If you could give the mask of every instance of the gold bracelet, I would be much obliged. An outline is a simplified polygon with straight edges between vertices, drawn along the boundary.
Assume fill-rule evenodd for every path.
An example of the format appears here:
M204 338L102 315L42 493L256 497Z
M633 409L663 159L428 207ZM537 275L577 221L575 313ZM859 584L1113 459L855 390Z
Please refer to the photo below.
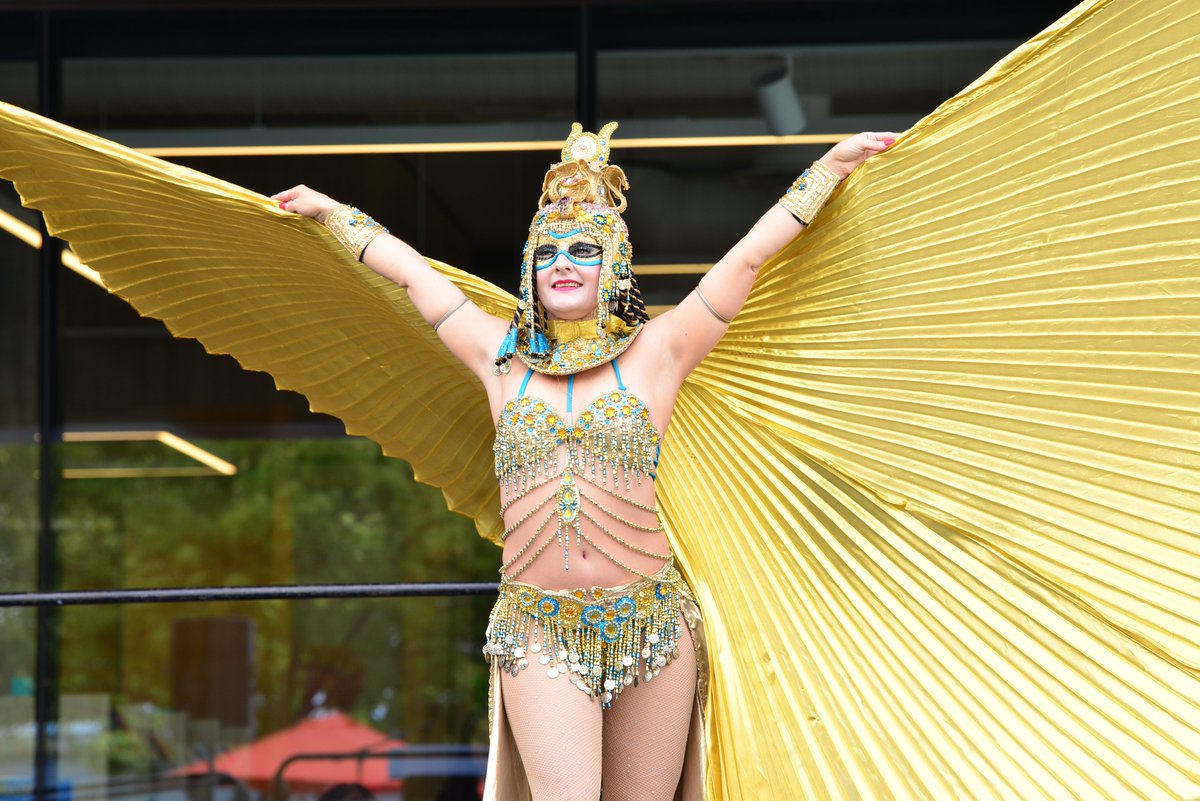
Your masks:
M836 173L818 160L801 174L780 199L779 203L805 225L810 223L823 206L836 187L840 180Z
M323 224L355 258L361 261L363 250L378 236L389 231L386 228L354 206L342 205L329 212Z

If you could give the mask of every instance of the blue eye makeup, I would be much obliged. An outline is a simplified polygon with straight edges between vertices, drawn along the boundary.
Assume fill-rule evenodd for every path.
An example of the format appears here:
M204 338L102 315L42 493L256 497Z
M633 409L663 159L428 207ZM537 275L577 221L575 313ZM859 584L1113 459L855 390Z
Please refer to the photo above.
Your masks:
M551 243L544 243L536 248L534 254L534 265L536 270L540 271L553 265L560 254L565 256L574 265L584 267L591 267L600 266L602 262L602 247L590 241L577 241L568 245L564 250ZM577 229L564 233L548 232L549 236L559 240L564 239L583 233L582 230Z

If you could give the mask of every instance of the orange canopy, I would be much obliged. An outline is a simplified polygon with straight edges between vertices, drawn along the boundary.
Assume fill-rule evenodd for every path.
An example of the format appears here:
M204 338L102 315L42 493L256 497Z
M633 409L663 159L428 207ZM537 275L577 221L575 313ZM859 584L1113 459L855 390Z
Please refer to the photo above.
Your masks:
M319 753L386 752L403 747L404 743L335 711L308 717L295 725L224 753L215 759L215 771L236 777L258 791L269 792L276 773L283 762L293 755ZM289 789L304 792L320 792L333 784L356 781L375 793L399 791L404 782L388 778L389 759L375 757L363 759L348 758L337 760L301 760L288 765L283 775ZM209 761L200 761L174 771L178 775L197 775L210 772Z

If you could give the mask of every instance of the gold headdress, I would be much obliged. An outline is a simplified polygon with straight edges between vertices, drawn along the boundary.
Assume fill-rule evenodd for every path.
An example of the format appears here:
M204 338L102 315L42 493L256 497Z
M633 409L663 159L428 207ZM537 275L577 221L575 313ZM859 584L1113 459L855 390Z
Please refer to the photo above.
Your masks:
M518 306L511 326L496 356L496 372L507 372L514 353L534 371L549 374L571 374L611 361L628 347L648 317L631 266L632 250L626 225L619 213L627 208L624 192L629 186L623 170L610 163L609 139L618 124L611 121L597 133L584 132L580 123L574 123L561 151L560 161L548 170L523 253ZM595 325L553 326L537 296L533 256L540 238L547 233L563 234L578 231L588 234L602 249Z

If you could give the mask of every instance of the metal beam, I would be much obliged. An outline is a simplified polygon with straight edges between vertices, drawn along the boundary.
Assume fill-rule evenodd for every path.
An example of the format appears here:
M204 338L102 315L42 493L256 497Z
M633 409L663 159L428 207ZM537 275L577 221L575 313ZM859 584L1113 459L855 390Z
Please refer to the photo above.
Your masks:
M597 131L596 108L596 53L592 28L592 16L588 0L581 0L578 12L578 31L576 61L576 120L581 123L585 131Z
M430 582L424 583L335 584L298 585L265 585L226 587L166 588L137 588L113 590L99 590L0 594L0 608L19 607L55 608L65 606L85 606L148 603L329 599L373 597L386 598L489 595L497 592L498 584L491 582Z
M60 307L61 243L48 235L45 224L41 218L41 242L38 284L39 331L38 354L38 434L39 456L38 493L39 527L37 538L37 589L39 593L51 592L59 583L57 535L53 525L55 497L59 481L58 450L62 429L60 338ZM56 606L38 607L36 616L34 794L35 801L46 801L58 786L57 756L49 732L57 730L60 677L61 614ZM43 117L55 118L61 115L62 66L57 37L57 20L50 11L40 14L40 50L38 60L38 108Z

